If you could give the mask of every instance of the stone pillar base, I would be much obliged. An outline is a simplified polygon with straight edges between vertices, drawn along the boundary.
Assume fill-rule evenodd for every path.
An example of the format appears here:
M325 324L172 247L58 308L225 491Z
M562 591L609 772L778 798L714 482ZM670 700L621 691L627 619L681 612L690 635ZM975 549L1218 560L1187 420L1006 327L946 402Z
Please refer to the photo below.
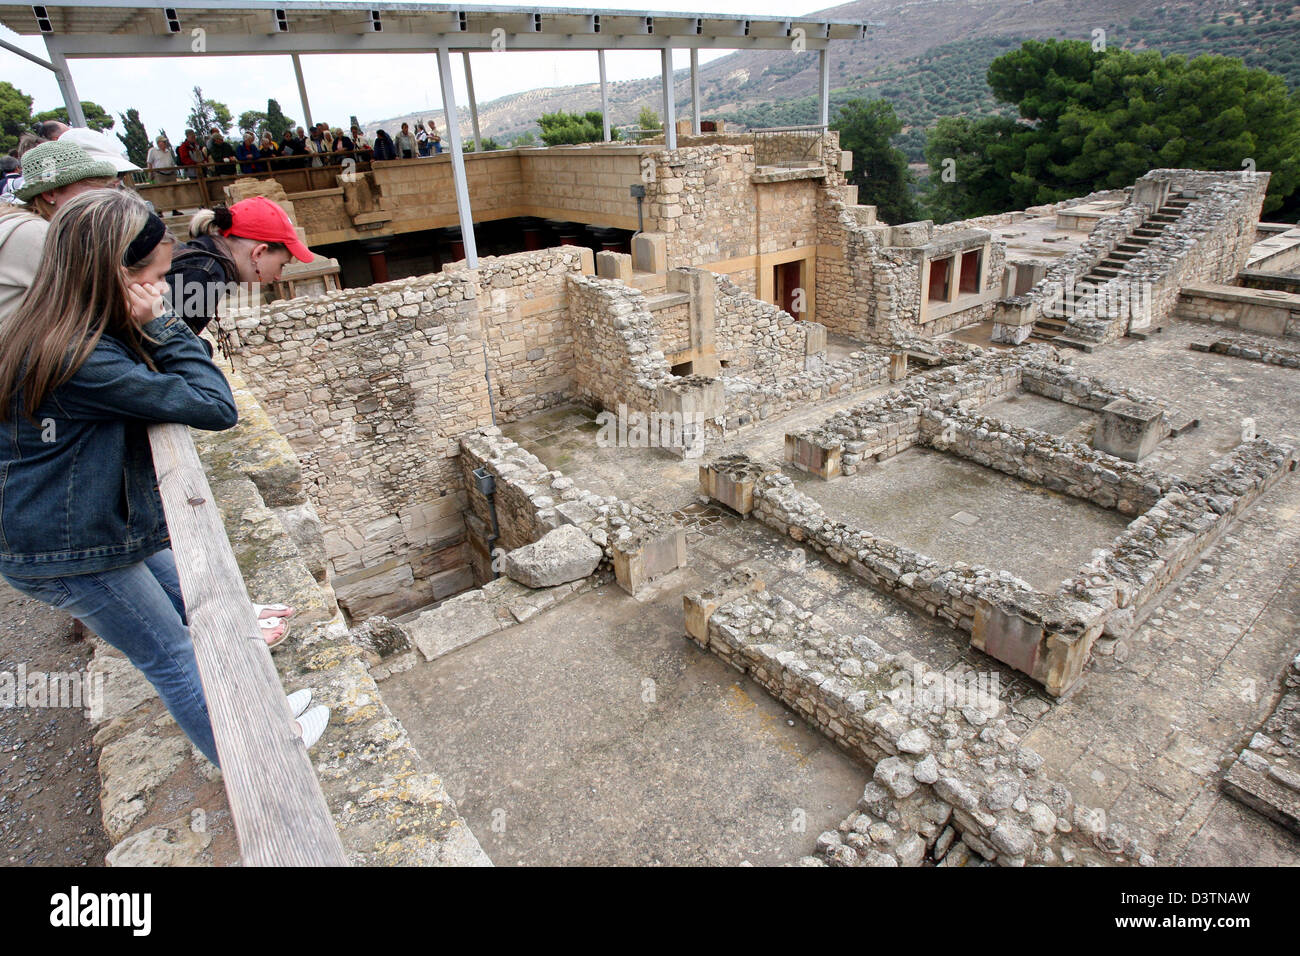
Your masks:
M1015 326L1002 323L994 322L991 335L991 341L1002 344L1019 345L1028 339L1032 331L1032 325Z
M635 595L644 585L670 571L686 566L687 558L685 529L677 527L669 527L659 531L644 531L621 543L615 542L612 547L614 568L617 584L630 594Z
M787 434L785 438L785 461L804 471L826 480L842 476L842 446L825 447L806 440L797 435Z
M1118 399L1103 407L1101 421L1095 433L1093 444L1096 449L1127 461L1138 462L1152 452L1166 433L1163 410L1155 406L1137 403L1124 399Z
M701 466L699 472L701 493L724 505L743 516L749 515L753 509L753 492L756 481L771 470L756 463L744 455L731 455Z
M748 592L758 592L764 590L764 584L751 569L741 568L728 573L712 585L701 590L688 593L683 596L685 628L688 635L703 646L708 644L708 622L715 610Z

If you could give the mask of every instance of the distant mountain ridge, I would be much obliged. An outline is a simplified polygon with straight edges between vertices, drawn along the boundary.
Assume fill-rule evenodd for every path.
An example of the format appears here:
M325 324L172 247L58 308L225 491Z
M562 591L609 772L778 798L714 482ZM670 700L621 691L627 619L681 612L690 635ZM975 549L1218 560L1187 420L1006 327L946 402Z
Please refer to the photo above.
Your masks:
M1300 87L1300 1L1166 0L1157 6L1136 0L863 0L817 12L830 17L879 21L866 40L832 45L831 80L833 106L855 96L883 96L893 102L906 127L901 144L913 159L918 158L924 130L939 115L992 112L998 108L984 79L990 61L1029 38L1103 39L1110 46L1194 55L1213 53L1243 57L1248 65L1267 68L1285 77L1294 90ZM817 58L811 53L738 51L701 67L702 115L762 126L815 121ZM598 82L515 93L479 105L481 133L504 143L532 129L541 113L600 109ZM631 125L644 105L661 112L659 77L609 84L611 123ZM689 70L674 73L678 117L689 116ZM401 121L421 117L443 123L440 109L365 124L395 132ZM462 111L462 133L469 135L468 109Z

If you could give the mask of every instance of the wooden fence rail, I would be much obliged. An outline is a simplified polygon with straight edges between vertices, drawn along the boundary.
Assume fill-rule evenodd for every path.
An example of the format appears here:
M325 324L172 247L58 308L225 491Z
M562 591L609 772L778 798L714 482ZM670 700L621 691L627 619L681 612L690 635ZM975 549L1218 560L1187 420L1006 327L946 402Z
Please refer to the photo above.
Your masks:
M222 772L244 865L326 866L348 865L338 834L302 740L293 732L293 721L279 677L263 639L233 551L188 429L180 424L150 425L149 437L197 659L222 766Z

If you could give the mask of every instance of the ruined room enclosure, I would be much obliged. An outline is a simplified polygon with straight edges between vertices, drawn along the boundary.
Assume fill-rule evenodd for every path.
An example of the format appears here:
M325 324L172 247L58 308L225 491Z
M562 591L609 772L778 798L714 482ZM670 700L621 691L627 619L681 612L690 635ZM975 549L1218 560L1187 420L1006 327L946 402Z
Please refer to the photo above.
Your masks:
M1278 613L1296 548L1290 470L1287 354L1244 360L1236 340L1192 341L1181 322L1138 341L1116 325L1071 325L1096 341L1069 364L1044 347L980 351L943 330L1033 313L1042 279L1009 279L995 223L882 225L828 181L780 182L749 170L743 151L719 146L662 168L684 195L676 228L636 238L632 255L560 247L448 266L443 273L288 303L257 322L234 320L238 358L296 454L322 523L326 573L353 622L381 614L398 621L368 662L396 716L437 766L483 844L500 861L662 862L777 862L808 854L832 864L1162 862L1213 853L1223 832L1252 826L1283 860L1294 848L1220 806L1210 766L1259 715L1257 699L1224 699L1246 680L1267 686L1280 670L1288 636L1259 622ZM728 272L689 264L728 254L728 233L687 200L709 177L726 182L723 208L753 193L816 212L818 226L784 252L753 252ZM1232 227L1257 190L1209 184L1185 206L1210 227L1197 268L1226 269L1244 249ZM1134 191L1091 210L1097 225L1059 259L1076 272L1145 221ZM587 556L575 579L536 581L518 569L557 534ZM815 279L817 323L791 315L793 283ZM1167 174L1139 188L1171 189Z

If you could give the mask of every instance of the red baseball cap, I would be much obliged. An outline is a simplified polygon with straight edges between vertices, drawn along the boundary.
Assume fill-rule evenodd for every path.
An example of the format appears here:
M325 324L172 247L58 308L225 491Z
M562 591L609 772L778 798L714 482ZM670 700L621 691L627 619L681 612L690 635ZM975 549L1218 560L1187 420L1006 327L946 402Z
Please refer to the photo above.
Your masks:
M295 228L282 208L274 202L264 197L252 197L236 203L229 207L232 218L232 226L224 234L265 242L278 242L286 246L293 256L301 262L308 263L314 259L314 255L299 239Z

